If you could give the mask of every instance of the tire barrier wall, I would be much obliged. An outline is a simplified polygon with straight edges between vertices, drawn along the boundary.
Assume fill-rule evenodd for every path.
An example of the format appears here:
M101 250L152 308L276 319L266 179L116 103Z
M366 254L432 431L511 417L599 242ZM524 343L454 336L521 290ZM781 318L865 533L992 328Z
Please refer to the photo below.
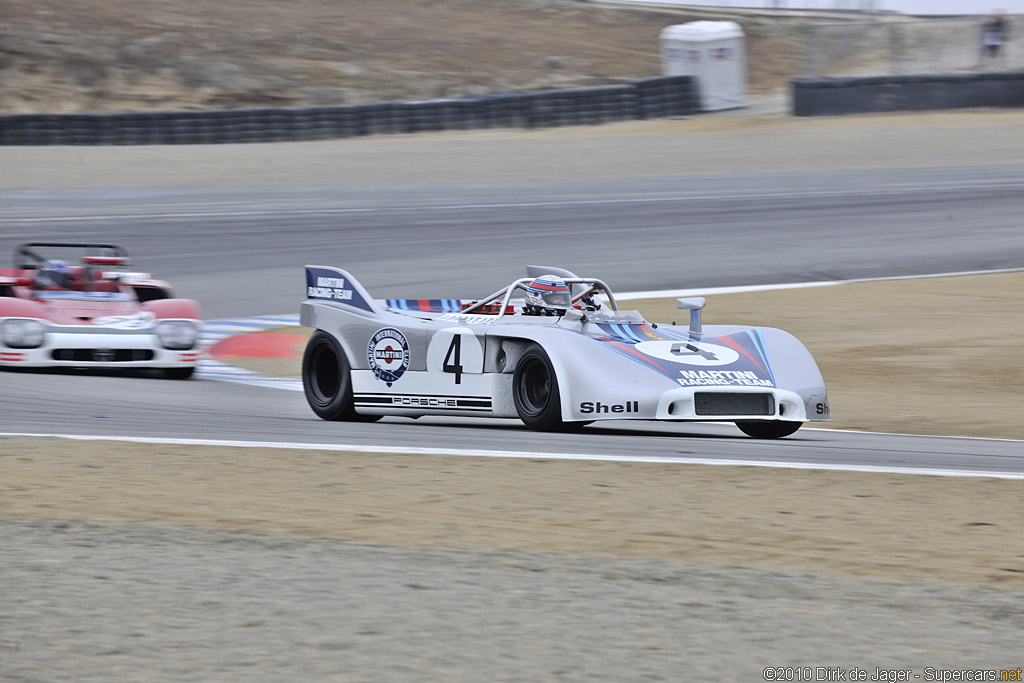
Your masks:
M323 107L198 111L180 111L103 114L33 114L0 116L0 145L89 145L200 144L293 141L345 138L366 135L509 127L537 128L697 114L700 104L696 81L692 76L646 78L626 85L583 89L488 94L457 99Z
M994 72L954 74L878 76L874 77L842 77L807 79L792 80L793 114L797 116L820 116L880 112L938 110L977 107L1024 107L1024 72Z

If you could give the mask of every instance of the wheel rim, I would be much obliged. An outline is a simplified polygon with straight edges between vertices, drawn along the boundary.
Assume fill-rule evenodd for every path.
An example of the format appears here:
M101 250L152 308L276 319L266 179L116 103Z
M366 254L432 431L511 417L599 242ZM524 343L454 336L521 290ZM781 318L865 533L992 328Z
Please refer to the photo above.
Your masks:
M543 412L547 406L551 395L551 377L543 363L536 359L529 359L522 368L518 388L518 394L522 408L527 415L536 416Z
M330 345L325 343L319 343L312 350L310 361L311 382L309 384L316 402L321 405L326 405L332 402L338 394L340 386L340 370L337 357Z

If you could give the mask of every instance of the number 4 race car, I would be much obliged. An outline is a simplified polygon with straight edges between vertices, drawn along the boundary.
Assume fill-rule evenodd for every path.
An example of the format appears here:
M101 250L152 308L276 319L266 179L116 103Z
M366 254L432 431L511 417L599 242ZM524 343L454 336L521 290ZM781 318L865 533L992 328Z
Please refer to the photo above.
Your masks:
M737 326L701 326L702 298L678 299L678 307L691 313L688 327L648 323L636 310L619 310L611 289L599 279L580 277L556 267L527 266L527 275L481 300L373 299L347 271L332 267L306 266L307 298L301 305L300 324L316 329L305 350L302 367L303 388L312 410L324 420L371 421L385 415L409 416L444 415L520 418L531 430L572 431L596 420L730 421L754 438L780 438L794 433L805 421L828 421L829 404L822 377L810 353L795 337L779 329Z
M167 378L184 379L192 376L200 355L196 347L201 321L199 307L194 301L174 298L170 286L144 273L128 271L129 260L124 248L109 244L51 243L24 243L16 248L14 269L0 268L0 367L18 368L49 367L100 368L159 368ZM77 264L55 257L69 254L79 257Z

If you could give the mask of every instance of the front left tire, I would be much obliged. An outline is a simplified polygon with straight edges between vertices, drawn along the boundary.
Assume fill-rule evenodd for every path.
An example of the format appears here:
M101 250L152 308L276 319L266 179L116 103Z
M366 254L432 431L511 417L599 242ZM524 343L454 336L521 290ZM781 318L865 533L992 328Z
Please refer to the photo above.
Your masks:
M185 380L190 378L194 375L195 367L193 366L187 367L165 368L162 371L163 377L167 379L180 380Z
M559 432L579 431L587 422L566 422L562 420L560 394L554 369L546 353L538 346L532 346L523 354L515 368L513 379L513 399L519 416L526 426L534 431Z
M324 420L333 421L375 421L379 416L361 415L355 411L351 381L351 368L346 356L338 341L331 335L318 329L312 336L306 347L302 364L302 378L305 396L314 413Z

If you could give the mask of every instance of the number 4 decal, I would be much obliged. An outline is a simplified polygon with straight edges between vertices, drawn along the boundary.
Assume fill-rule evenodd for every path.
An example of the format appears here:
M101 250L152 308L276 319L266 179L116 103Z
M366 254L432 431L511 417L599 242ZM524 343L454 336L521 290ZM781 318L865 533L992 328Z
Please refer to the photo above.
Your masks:
M455 373L455 384L460 384L464 369L461 363L461 345L462 335L455 333L445 356L442 367L443 373Z
M427 371L433 374L434 379L448 384L454 374L454 384L460 390L474 384L483 369L483 339L477 337L471 328L463 327L452 327L439 330L433 335L428 345L426 364Z

